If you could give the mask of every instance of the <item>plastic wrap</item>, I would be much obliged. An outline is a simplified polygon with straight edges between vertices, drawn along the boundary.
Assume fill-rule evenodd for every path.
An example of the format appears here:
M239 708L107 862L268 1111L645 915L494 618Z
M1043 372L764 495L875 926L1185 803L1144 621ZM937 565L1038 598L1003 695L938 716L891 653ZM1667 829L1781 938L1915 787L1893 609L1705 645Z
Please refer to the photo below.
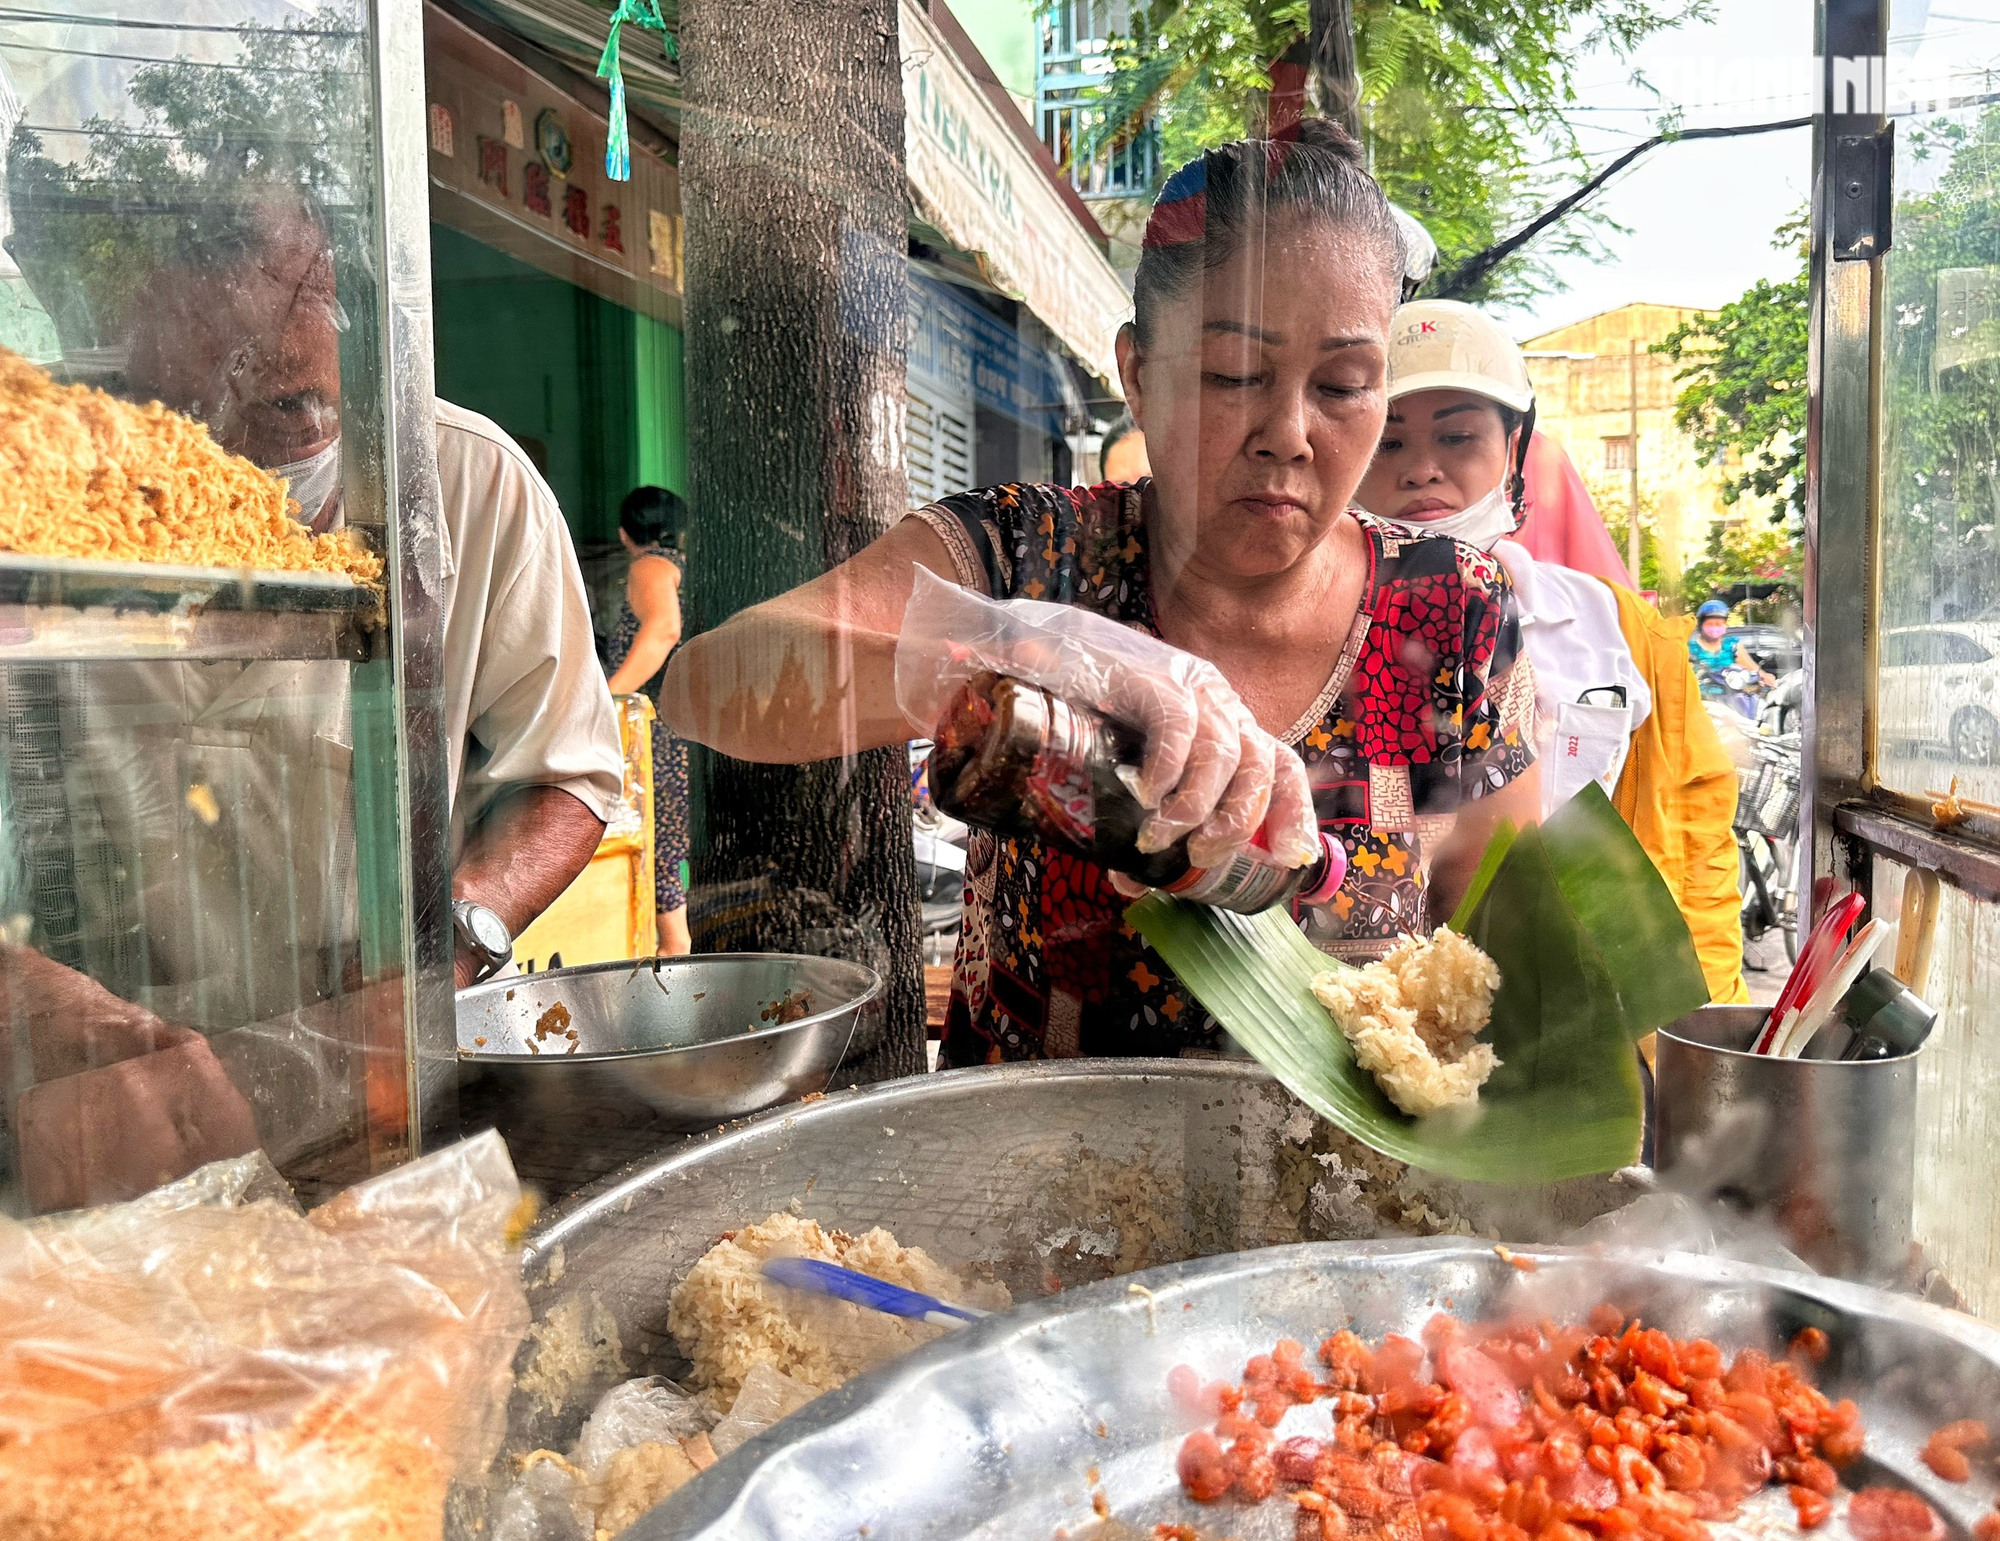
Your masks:
M1271 853L1284 866L1303 866L1320 854L1308 780L1299 756L1259 726L1215 665L1146 634L1081 608L1031 600L992 601L918 569L898 640L895 669L898 705L913 724L928 733L955 691L978 673L992 672L1017 678L1127 724L1145 735L1145 758L1131 789L1152 814L1139 834L1141 851L1160 851L1191 834L1189 854L1198 865L1213 865L1252 841L1261 828Z
M481 1475L500 1444L512 1359L528 1318L508 1225L522 1197L503 1143L490 1133L360 1184L311 1214L300 1214L260 1156L216 1164L134 1202L23 1225L0 1219L0 1533L15 1541L172 1537L176 1541L413 1541L440 1536L448 1482Z
M767 1365L759 1364L750 1370L727 1415L717 1423L711 1435L712 1445L718 1458L726 1456L768 1427L802 1407L820 1393L804 1384Z
M598 1541L615 1536L718 1457L707 1434L714 1415L699 1399L665 1378L651 1377L619 1383L602 1396L567 1458L549 1449L532 1452L493 1510L493 1541Z

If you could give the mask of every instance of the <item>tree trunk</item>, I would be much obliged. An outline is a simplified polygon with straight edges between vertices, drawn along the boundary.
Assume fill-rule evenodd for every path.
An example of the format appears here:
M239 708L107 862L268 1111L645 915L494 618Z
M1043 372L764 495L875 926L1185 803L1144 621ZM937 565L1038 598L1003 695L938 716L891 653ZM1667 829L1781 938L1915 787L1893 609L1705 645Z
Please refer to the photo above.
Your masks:
M691 510L688 586L696 621L707 625L822 573L882 534L907 508L902 449L907 281L906 177L896 0L684 0L680 10L685 106L680 151L686 263L686 382ZM696 751L694 769L701 817L690 918L698 948L797 951L853 957L877 967L887 984L886 1034L876 1044L857 1044L842 1077L876 1079L924 1069L924 1010L907 762L897 747L803 767L755 766ZM804 693L833 687L816 659L797 677ZM772 709L811 709L806 702L779 700Z

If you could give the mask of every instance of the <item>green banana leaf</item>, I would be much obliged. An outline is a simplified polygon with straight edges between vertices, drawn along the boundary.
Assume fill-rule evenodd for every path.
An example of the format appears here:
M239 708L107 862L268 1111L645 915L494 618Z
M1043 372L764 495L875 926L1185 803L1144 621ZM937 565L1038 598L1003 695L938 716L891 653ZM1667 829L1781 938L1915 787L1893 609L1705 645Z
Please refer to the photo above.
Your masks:
M1130 921L1228 1032L1296 1095L1349 1134L1397 1159L1462 1180L1531 1185L1612 1170L1637 1158L1644 1115L1633 1040L1708 998L1690 937L1664 884L1602 791L1590 786L1544 826L1497 832L1473 885L1461 930L1493 958L1503 974L1486 1037L1502 1060L1475 1107L1417 1119L1399 1112L1354 1060L1352 1049L1310 989L1313 977L1338 964L1316 950L1281 910L1248 917L1148 894L1127 912Z
M1599 785L1593 780L1539 828L1569 910L1589 932L1617 988L1628 1038L1634 1041L1708 1002L1710 997L1692 937L1666 883Z

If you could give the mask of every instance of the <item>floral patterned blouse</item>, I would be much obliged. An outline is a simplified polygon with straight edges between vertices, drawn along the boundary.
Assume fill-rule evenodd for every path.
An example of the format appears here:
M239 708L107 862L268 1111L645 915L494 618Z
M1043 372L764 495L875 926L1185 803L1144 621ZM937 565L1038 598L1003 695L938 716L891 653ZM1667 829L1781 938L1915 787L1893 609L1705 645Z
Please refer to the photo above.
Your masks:
M1509 580L1496 560L1472 547L1440 538L1416 539L1360 514L1370 570L1355 624L1325 689L1285 736L1307 765L1321 827L1344 841L1350 873L1332 904L1302 912L1300 923L1321 950L1352 961L1373 958L1406 932L1426 930L1424 840L1449 828L1458 805L1504 786L1532 763L1534 686L1520 643ZM1172 1055L1215 1046L1221 1030L1123 920L1125 904L1101 868L1035 842L971 832L965 910L941 1055L949 1065L1077 1055ZM961 583L999 599L1021 597L1081 605L1156 636L1141 483L1080 488L1010 484L953 496L913 513L946 541Z

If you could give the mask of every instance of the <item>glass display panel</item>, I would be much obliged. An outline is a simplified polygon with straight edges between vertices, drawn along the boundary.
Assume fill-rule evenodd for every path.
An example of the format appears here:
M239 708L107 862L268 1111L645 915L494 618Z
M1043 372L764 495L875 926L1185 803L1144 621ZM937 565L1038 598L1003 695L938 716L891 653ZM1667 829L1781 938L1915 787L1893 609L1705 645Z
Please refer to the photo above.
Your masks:
M1921 1052L1917 1095L1914 1236L1922 1254L1926 1292L1991 1320L2000 1320L2000 1202L1990 1181L1991 1155L2000 1132L1993 1113L2000 1072L1983 1029L1984 1006L2000 987L2000 907L1973 899L1949 885L1941 885L1928 969L1910 985L1940 1013ZM1907 868L1879 856L1873 865L1873 913L1892 920L1902 914Z
M295 1179L347 1181L407 1152L396 721L388 647L380 200L367 7L343 2L310 9L242 0L87 0L50 12L10 13L1 35L0 414L27 456L0 523L0 918L0 1072L5 1206L35 1211L128 1196L204 1161L261 1146Z
M1956 777L1961 796L2000 801L2000 552L1995 536L2000 495L2000 245L1990 170L2000 127L1989 84L2000 55L2000 19L1938 11L1901 19L1900 10L1890 65L1896 137L1894 243L1885 260L1880 616L1871 770L1881 785L1922 799L1944 793ZM1897 81L1922 81L1922 102L1898 101Z

